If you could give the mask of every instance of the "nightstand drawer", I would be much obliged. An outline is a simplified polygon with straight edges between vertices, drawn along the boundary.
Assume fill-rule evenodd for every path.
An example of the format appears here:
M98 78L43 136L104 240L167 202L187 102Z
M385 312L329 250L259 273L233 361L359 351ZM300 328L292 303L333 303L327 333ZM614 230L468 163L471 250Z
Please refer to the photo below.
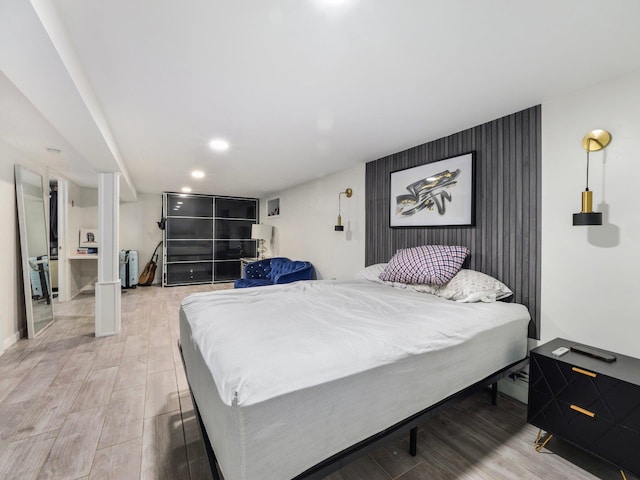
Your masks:
M606 432L614 426L614 422L609 418L599 415L580 404L563 402L551 396L531 391L529 401L529 415L528 422L546 431L552 432L556 435L582 447L587 448L599 441Z

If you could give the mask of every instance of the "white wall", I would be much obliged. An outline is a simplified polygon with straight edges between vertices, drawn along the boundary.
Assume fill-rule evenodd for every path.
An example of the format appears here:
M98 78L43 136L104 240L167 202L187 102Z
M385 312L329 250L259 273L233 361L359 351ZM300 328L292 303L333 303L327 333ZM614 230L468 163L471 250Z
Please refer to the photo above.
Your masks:
M561 337L640 358L640 321L636 304L640 289L640 218L637 197L640 168L640 71L544 104L542 110L542 266L541 341ZM573 227L571 214L579 212L581 207L581 191L585 189L586 153L581 144L582 136L594 129L607 129L612 135L612 141L604 151L592 153L589 185L594 197L594 210L603 212L604 226Z
M271 255L288 257L295 260L308 260L314 265L318 279L334 279L344 280L353 279L354 275L364 267L365 251L365 165L362 164L323 178L276 193L262 199L260 216L262 223L274 225L274 234ZM334 231L338 213L338 194L349 187L354 190L351 198L342 197L342 219L346 229L342 232ZM267 200L280 197L280 217L267 217L266 210Z
M41 167L35 164L0 139L0 219L2 219L2 232L0 239L0 353L17 341L20 337L26 333L26 318L22 279L22 268L20 254L19 230L18 228L14 170L14 164L21 164L46 178L47 172Z
M138 194L137 202L120 203L120 234L119 241L121 249L137 250L139 257L139 274L150 259L156 246L162 239L162 232L155 223L161 219L162 195L158 194ZM162 275L162 246L158 251L159 255L157 268L154 283L161 283Z
M139 257L139 275L150 258L155 248L162 239L162 232L155 223L161 219L162 195L158 194L139 194L136 202L120 202L119 249L137 250ZM98 190L93 188L81 188L76 194L76 211L73 215L74 223L70 230L74 251L78 245L78 233L80 228L98 228ZM91 272L86 269L92 267L94 271L98 266L86 264L83 268L83 281L91 281ZM155 279L155 283L161 283L162 266L161 250Z

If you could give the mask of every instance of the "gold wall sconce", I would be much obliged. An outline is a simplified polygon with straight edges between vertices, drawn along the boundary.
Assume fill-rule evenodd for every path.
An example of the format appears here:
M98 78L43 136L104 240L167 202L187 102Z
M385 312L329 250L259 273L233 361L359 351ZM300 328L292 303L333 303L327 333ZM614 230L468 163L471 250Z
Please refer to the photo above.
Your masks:
M602 225L602 212L593 212L593 199L592 191L589 190L589 153L593 151L598 151L606 147L611 142L611 134L605 130L593 130L585 135L582 141L582 145L587 153L586 178L586 187L582 194L582 209L580 213L573 213L573 226L596 225Z
M335 226L335 231L344 231L344 226L342 225L341 208L341 198L344 194L347 198L351 197L353 192L351 188L345 188L347 189L343 192L339 192L338 212L337 223Z

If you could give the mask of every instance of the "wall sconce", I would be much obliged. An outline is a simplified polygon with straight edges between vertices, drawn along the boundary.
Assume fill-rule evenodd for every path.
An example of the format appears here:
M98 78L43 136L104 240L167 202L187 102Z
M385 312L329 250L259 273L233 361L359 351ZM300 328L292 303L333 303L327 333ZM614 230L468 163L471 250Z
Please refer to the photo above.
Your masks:
M265 258L264 255L266 250L265 243L264 245L265 240L271 240L273 227L272 225L260 224L252 224L251 231L251 239L254 239L258 241L258 259L261 260Z
M341 210L341 196L344 195L348 198L350 198L351 197L353 192L351 188L346 188L345 192L340 192L339 195L339 200L338 205L339 207L338 212L337 223L335 226L335 231L344 231L344 226L342 225Z
M587 153L586 186L585 191L582 192L582 209L580 213L573 214L573 226L594 225L602 225L602 212L593 212L592 207L592 193L589 189L588 185L589 175L589 153L592 151L598 151L606 147L611 142L611 134L605 130L593 130L585 135L582 141L582 145Z

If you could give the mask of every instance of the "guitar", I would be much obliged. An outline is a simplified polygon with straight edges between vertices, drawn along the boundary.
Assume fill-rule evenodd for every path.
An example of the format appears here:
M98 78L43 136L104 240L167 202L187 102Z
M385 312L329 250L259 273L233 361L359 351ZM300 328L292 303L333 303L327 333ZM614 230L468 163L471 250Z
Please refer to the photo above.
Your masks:
M138 283L139 286L150 286L153 282L155 276L157 265L158 254L157 253L158 249L162 244L161 240L156 247L152 255L151 259L145 266L139 278Z

